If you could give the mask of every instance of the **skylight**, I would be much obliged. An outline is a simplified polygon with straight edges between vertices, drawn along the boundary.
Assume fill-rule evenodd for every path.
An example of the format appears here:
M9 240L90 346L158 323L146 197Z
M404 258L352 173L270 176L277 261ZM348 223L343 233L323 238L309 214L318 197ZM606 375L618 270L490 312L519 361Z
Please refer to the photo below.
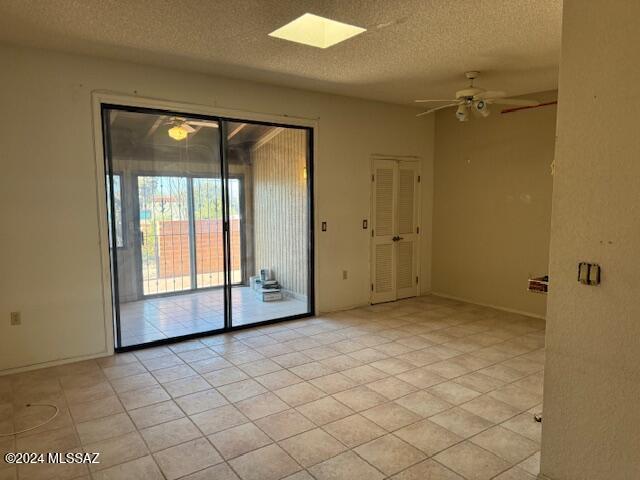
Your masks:
M326 18L309 13L305 14L269 34L270 36L323 49L330 47L362 33L366 31L366 29Z

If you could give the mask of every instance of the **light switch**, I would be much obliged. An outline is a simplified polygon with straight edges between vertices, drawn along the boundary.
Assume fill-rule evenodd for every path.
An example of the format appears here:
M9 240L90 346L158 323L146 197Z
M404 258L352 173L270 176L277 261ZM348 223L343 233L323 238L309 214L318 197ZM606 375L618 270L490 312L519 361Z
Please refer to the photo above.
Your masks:
M585 262L581 262L578 266L578 281L583 284L592 286L600 284L600 266L597 264Z

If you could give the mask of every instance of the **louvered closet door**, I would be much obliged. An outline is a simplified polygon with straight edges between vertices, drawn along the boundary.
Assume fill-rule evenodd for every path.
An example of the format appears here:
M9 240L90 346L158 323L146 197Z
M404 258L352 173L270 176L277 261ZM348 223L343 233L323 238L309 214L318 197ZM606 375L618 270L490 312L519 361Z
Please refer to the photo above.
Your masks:
M396 287L398 299L410 297L417 295L417 285L418 219L417 196L418 190L418 172L416 162L400 161L398 165L397 210L397 233L400 238L396 243Z
M373 219L372 232L373 236L372 247L372 303L377 303L395 300L396 296L395 253L395 243L393 239L395 235L396 216L397 168L396 162L391 160L375 160L373 172L373 184L372 213Z
M372 279L372 288L371 303L378 303L416 296L418 291L418 264L419 212L418 163L410 161L375 159L373 165L372 216L372 247L371 251Z

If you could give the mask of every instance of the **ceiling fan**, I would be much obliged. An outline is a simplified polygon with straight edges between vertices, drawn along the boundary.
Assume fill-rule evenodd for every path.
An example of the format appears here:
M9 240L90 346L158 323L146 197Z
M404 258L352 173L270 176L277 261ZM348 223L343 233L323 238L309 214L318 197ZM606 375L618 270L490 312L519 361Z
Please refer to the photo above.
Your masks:
M456 92L455 99L441 99L415 100L416 103L438 103L447 102L446 104L437 106L418 114L417 117L423 116L445 108L457 106L456 115L458 119L462 122L469 120L469 111L486 118L490 113L489 105L493 104L519 106L524 107L531 107L540 105L540 103L534 100L518 99L505 98L507 93L500 91L488 91L482 88L474 87L473 82L479 75L479 71L470 71L465 73L466 78L470 81L469 87Z
M184 118L176 117L172 117L164 123L169 126L168 135L175 140L179 141L185 139L190 134L196 132L198 127L218 128L218 122L195 120L188 120Z

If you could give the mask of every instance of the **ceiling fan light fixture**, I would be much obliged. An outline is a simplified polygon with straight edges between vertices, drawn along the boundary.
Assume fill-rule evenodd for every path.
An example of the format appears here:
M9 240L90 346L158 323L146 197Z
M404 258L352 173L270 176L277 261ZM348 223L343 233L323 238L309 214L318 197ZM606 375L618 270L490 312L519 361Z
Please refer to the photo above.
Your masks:
M487 102L483 100L479 100L474 102L474 107L475 111L479 113L481 116L486 118L490 115L490 111L489 106Z
M179 141L183 140L187 137L189 132L188 131L183 125L175 125L168 130L168 136L177 141Z
M464 104L460 104L457 109L456 112L456 116L460 122L465 122L469 120L468 109L466 105Z

